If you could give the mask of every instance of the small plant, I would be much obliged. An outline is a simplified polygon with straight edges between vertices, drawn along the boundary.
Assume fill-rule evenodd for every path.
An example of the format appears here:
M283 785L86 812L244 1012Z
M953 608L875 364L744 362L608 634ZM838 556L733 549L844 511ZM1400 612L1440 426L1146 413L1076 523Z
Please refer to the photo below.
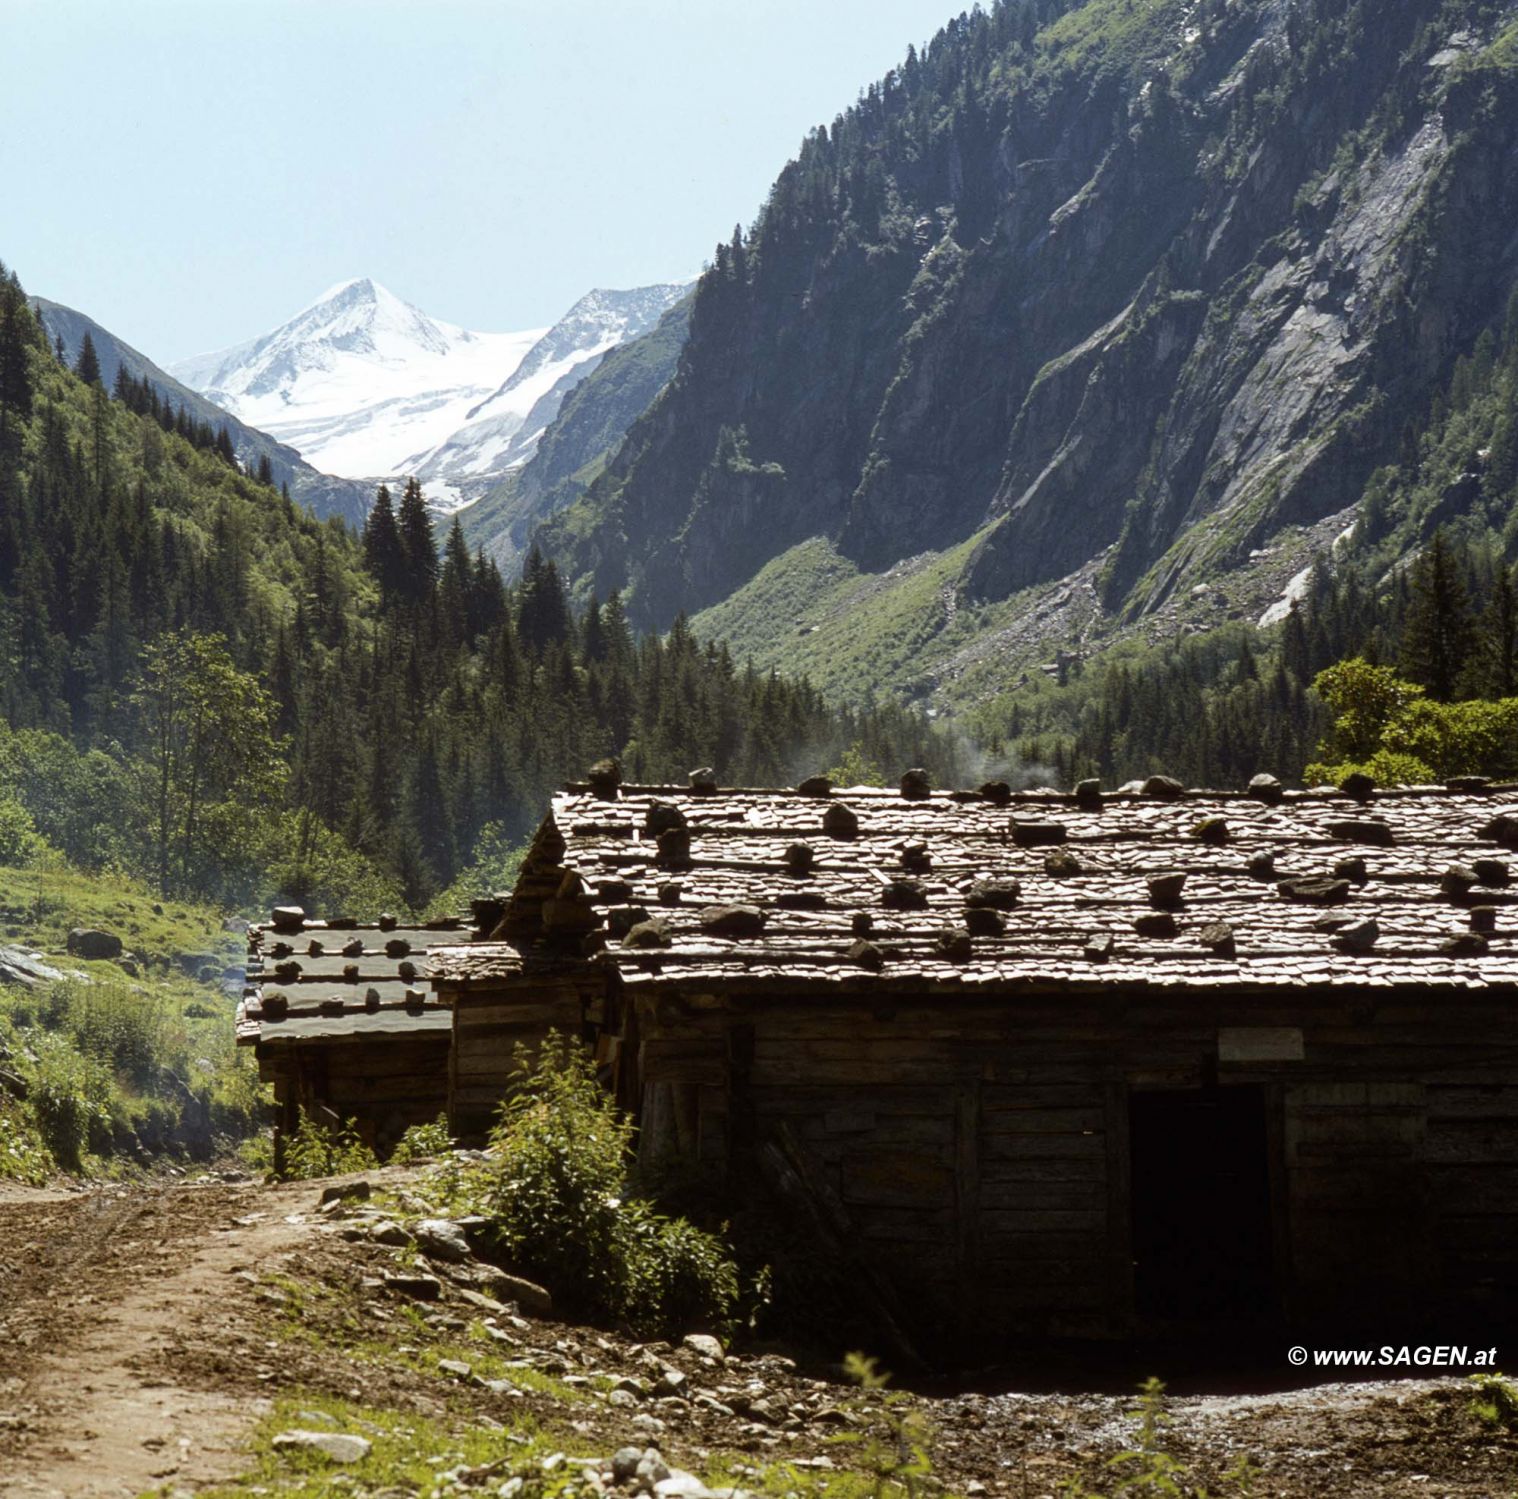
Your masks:
M1138 1419L1137 1445L1109 1459L1108 1467L1122 1474L1109 1494L1087 1488L1079 1478L1068 1480L1061 1488L1062 1499L1184 1499L1209 1499L1209 1490L1194 1479L1186 1465L1163 1448L1162 1435L1170 1420L1165 1408L1165 1383L1153 1376L1140 1385L1138 1402L1129 1413ZM1258 1471L1243 1454L1222 1475L1223 1489L1218 1491L1219 1499L1226 1495L1249 1499Z
M411 1126L403 1133L390 1158L393 1164L409 1164L445 1154L451 1150L454 1142L448 1128L446 1114L441 1114L429 1123Z
M1472 1408L1480 1420L1487 1425L1510 1431L1518 1428L1518 1388L1510 1379L1497 1372L1481 1372L1468 1377L1473 1396Z
M345 1121L336 1129L327 1129L304 1117L297 1129L285 1143L282 1175L283 1179L299 1180L341 1175L373 1169L379 1164L376 1156L360 1137L353 1121Z
M884 1499L899 1494L914 1496L938 1492L942 1486L932 1470L931 1451L937 1433L920 1410L911 1407L909 1396L899 1391L888 1391L890 1375L879 1370L876 1360L854 1351L845 1358L845 1373L865 1392L882 1394L879 1416L883 1431L840 1433L834 1441L858 1444L858 1462L873 1482L872 1499Z

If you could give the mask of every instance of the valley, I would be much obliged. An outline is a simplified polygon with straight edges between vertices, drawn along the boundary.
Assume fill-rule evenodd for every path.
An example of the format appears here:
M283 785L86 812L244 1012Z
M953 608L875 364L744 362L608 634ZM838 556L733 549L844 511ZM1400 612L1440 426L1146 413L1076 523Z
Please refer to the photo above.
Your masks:
M922 23L908 0L779 1L710 29L720 7L194 5L71 27L65 0L26 17L0 103L20 271L0 264L0 1499L1498 1499L1518 1486L1518 1384L1504 1339L1518 1316L1518 1092L1507 1033L1518 988L1518 0L993 0ZM1497 1353L1447 1370L1302 1367L1287 1347L1379 1345L1395 1321ZM214 142L214 176L149 159L189 118Z

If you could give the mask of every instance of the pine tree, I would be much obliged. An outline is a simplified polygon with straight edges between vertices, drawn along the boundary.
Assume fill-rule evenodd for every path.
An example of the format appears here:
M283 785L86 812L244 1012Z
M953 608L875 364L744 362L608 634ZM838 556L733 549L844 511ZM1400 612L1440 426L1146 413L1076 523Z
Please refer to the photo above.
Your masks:
M1473 637L1466 592L1457 570L1454 556L1442 530L1437 530L1417 562L1413 575L1412 590L1401 643L1402 669L1410 679L1424 686L1432 697L1443 702L1451 700L1472 648Z
M400 597L405 581L406 567L390 491L383 483L378 489L375 503L365 522L362 543L366 568L379 586L382 602L388 603Z
M102 386L102 371L98 356L91 334L87 330L84 335L75 367L75 374L88 385Z
M1480 622L1479 647L1479 689L1482 696L1495 699L1518 696L1518 590L1513 572L1499 568L1493 583L1491 598Z
M437 548L430 515L419 483L414 477L407 480L397 518L401 556L405 570L404 595L415 604L430 601L436 589L439 573Z
M519 594L517 629L522 645L536 654L542 654L550 646L568 640L572 628L568 604L556 565L533 546L524 565L523 580Z

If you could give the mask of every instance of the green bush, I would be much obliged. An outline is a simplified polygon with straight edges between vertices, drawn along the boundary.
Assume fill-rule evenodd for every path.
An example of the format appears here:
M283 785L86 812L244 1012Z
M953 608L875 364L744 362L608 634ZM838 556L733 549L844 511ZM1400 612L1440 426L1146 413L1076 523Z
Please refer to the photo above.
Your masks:
M28 1101L40 1135L57 1164L67 1171L83 1171L87 1155L107 1152L114 1142L112 1103L115 1093L111 1071L100 1060L81 1054L62 1036L43 1030L30 1037L34 1062L30 1069Z
M598 1083L592 1061L582 1048L556 1033L547 1040L534 1064L521 1061L514 1091L491 1138L487 1161L465 1187L475 1209L493 1218L500 1248L518 1270L542 1281L567 1309L621 1323L640 1335L684 1332L700 1326L725 1331L738 1299L737 1269L723 1241L682 1219L663 1216L633 1194L630 1178L632 1125Z
M309 1119L303 1117L298 1127L285 1143L281 1178L290 1180L322 1178L373 1169L379 1164L373 1152L361 1139L352 1120L346 1121L336 1130L325 1129Z
M0 864L27 865L45 846L37 832L32 817L21 803L9 796L0 795Z
M407 1164L441 1155L451 1150L454 1142L448 1127L446 1114L440 1114L435 1120L424 1124L414 1125L405 1130L390 1157L392 1164Z
M43 1185L53 1173L54 1163L31 1114L25 1106L0 1092L0 1179L13 1180L36 1186Z

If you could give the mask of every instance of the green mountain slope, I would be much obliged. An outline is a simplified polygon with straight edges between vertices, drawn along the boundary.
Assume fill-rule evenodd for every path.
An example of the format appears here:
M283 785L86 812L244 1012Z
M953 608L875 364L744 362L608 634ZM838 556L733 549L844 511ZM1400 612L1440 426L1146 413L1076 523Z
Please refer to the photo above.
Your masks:
M49 337L61 344L68 363L77 362L86 333L90 336L101 364L103 381L107 389L114 388L119 368L135 380L147 382L164 401L215 428L226 427L240 462L251 471L267 459L275 486L287 486L294 500L319 518L337 515L355 527L362 525L373 496L367 484L321 473L303 459L296 450L245 424L182 383L83 313L41 297L32 297L32 306Z
M698 286L679 370L580 498L542 527L538 539L581 592L626 589L632 618L662 628L683 608L743 649L865 691L955 680L977 642L1009 631L1018 672L1063 645L1110 632L1255 617L1350 525L1370 478L1423 426L1455 362L1501 321L1518 269L1518 71L1513 60L1518 7L1484 0L1091 0L1082 4L1016 1L959 19L824 130L782 171L752 231L724 247ZM848 629L799 634L839 602L838 568L875 581L852 592ZM891 571L934 554L934 598Z

